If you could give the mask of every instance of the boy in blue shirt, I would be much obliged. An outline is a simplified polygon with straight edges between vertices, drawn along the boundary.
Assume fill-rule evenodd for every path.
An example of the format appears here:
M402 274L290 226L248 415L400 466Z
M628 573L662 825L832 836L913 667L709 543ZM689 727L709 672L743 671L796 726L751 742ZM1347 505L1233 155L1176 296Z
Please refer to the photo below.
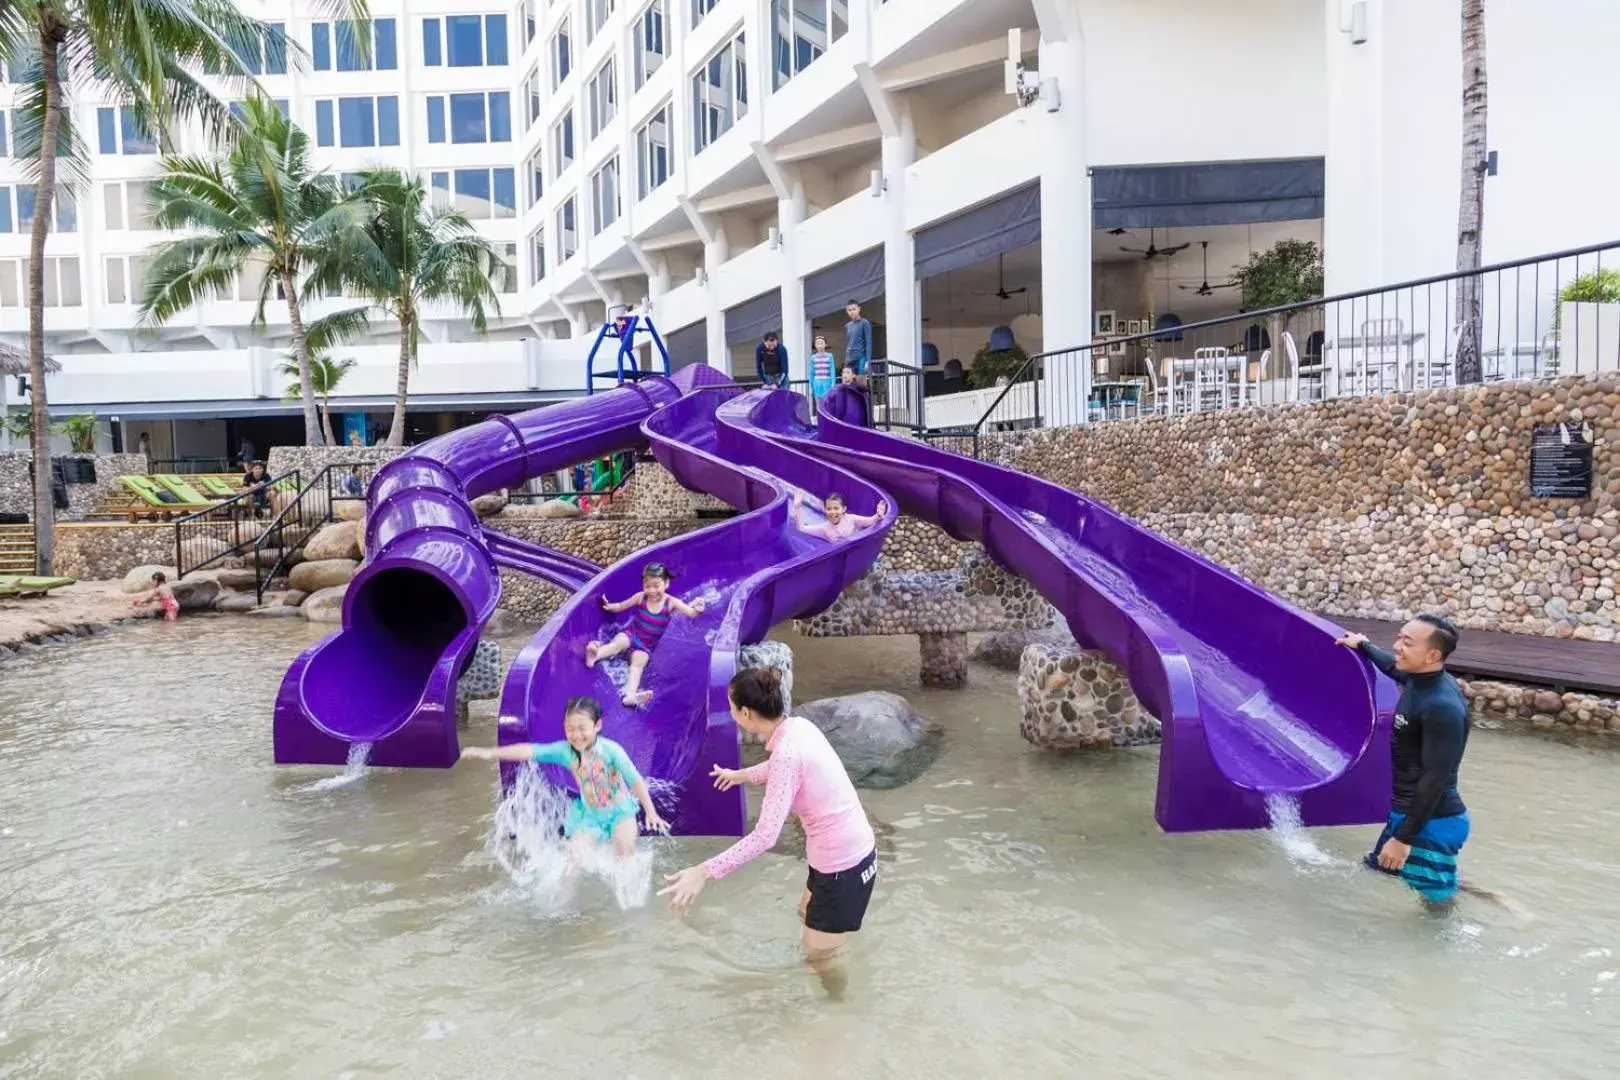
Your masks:
M858 301L850 300L845 309L848 320L845 329L846 350L845 357L845 366L853 368L857 376L864 377L872 354L872 327L870 322L861 316L861 309Z

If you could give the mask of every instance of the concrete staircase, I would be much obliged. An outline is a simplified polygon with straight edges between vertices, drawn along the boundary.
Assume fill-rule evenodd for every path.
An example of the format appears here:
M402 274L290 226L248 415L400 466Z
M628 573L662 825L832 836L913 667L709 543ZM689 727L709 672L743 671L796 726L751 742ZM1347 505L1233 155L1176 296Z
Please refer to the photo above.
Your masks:
M0 525L0 575L32 575L35 570L35 551L33 525Z

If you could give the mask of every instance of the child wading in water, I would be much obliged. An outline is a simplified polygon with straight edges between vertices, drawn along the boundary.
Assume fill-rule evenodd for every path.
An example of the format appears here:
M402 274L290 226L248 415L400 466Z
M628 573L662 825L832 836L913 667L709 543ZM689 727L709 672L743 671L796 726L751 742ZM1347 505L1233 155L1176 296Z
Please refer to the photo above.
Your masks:
M167 583L166 575L160 571L152 573L151 580L152 588L133 599L132 606L139 607L159 602L164 613L164 621L177 621L179 613L179 605Z
M622 700L625 705L636 707L645 705L651 700L652 692L639 689L641 680L652 653L667 630L673 613L677 612L688 617L695 617L704 611L704 601L700 599L688 604L669 594L668 588L673 576L661 563L650 563L643 571L642 591L621 602L610 602L604 594L601 600L603 610L613 613L635 608L628 629L617 634L607 643L592 642L587 647L585 659L587 669L599 662L630 650L628 682Z
M572 772L579 786L580 798L572 802L563 828L574 864L590 846L611 842L615 855L623 860L635 854L638 804L645 817L647 831L667 833L669 826L654 807L646 782L619 744L600 736L602 711L599 703L591 697L577 697L566 703L564 725L566 740L542 744L524 743L493 748L469 747L462 751L463 756L480 760L526 762L564 766Z
M877 524L887 514L887 503L883 500L879 500L875 514L871 516L849 514L844 496L835 492L827 496L824 502L825 523L808 525L803 520L803 493L796 493L794 504L794 521L800 531L832 541L848 538Z

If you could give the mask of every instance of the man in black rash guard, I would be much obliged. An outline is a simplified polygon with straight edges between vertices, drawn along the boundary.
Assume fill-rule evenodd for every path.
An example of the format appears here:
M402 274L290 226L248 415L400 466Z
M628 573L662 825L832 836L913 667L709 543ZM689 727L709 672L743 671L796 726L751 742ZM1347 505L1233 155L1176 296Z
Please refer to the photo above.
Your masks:
M1425 613L1404 624L1397 636L1393 653L1372 646L1362 634L1348 634L1337 643L1357 650L1402 687L1391 738L1393 793L1388 822L1366 862L1370 867L1400 877L1430 905L1448 905L1460 889L1456 859L1469 834L1469 816L1457 788L1458 772L1471 726L1467 702L1455 679L1443 667L1456 646L1459 632L1447 619Z

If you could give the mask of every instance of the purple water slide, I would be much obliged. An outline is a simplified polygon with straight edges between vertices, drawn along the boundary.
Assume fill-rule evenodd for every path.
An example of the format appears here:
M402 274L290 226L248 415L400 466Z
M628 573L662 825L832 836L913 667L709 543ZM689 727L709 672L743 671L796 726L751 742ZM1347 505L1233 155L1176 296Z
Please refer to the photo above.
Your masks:
M697 391L655 412L642 427L657 459L687 488L712 494L741 512L739 516L647 548L613 566L564 604L516 658L503 689L501 743L560 740L564 706L572 696L591 695L604 705L604 734L621 743L652 784L655 799L677 834L740 836L747 822L742 789L721 794L707 777L712 765L738 766L739 735L730 717L726 691L741 646L762 640L773 624L823 610L875 561L895 510L873 529L836 543L804 534L792 522L790 491L843 492L854 512L871 514L884 494L870 482L771 437L755 418L779 408L785 395L727 387ZM582 657L590 640L609 640L628 618L605 616L600 599L622 600L640 589L642 567L655 560L673 571L672 593L688 601L704 596L708 606L698 619L676 616L647 668L643 686L654 693L650 706L633 710L620 704L625 670L622 658L586 670ZM551 768L552 781L565 788L574 786L566 771ZM851 398L844 407L859 411L863 402Z
M1194 553L1169 542L1092 499L1029 475L842 421L850 411L836 399L855 392L840 386L829 398L819 428L809 428L786 400L769 411L778 440L863 476L894 496L904 511L940 526L957 539L979 541L999 565L1025 578L1062 613L1083 648L1102 650L1125 670L1140 701L1164 724L1155 816L1165 831L1265 827L1268 794L1297 796L1304 824L1375 823L1387 813L1390 783L1387 741L1395 689L1358 656L1333 644L1341 629L1289 605Z
M480 495L520 485L535 476L613 452L643 446L642 422L686 391L674 382L657 376L601 394L509 417L501 415L430 441L380 468L368 491L367 562L349 586L343 605L343 628L301 656L284 677L275 707L274 746L277 763L343 764L352 743L371 742L370 762L379 765L449 767L460 754L454 724L457 682L500 595L498 563L512 565L569 589L578 589L597 569L586 561L484 531L469 503Z

